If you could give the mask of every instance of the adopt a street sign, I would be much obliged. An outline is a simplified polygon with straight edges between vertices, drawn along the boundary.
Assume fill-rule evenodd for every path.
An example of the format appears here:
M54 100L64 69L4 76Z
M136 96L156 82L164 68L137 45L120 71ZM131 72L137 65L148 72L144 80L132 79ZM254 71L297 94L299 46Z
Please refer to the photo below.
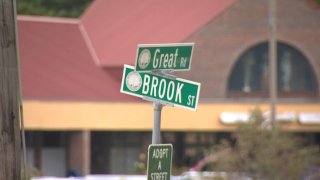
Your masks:
M172 157L172 151L173 149L172 144L151 144L153 145L149 145L148 152L147 172L148 180L170 180L171 175Z
M144 97L162 101L172 105L184 108L193 110L195 111L197 107L199 97L200 87L200 83L187 80L179 78L174 79L156 74L150 73L146 73L134 71L134 67L128 65L124 65L121 87L120 91L123 93L143 98Z
M141 72L145 72L159 70L164 70L185 71L190 70L191 66L191 62L193 51L194 43L177 43L173 44L142 44L138 45L137 53L136 58L135 70Z

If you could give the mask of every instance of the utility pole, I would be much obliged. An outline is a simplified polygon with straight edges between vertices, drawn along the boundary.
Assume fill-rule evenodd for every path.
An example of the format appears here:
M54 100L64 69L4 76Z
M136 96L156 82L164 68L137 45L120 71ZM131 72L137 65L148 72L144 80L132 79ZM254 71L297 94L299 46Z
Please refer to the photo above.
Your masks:
M270 70L269 68L270 76L270 118L272 127L276 126L275 125L276 114L277 94L278 89L277 84L277 39L276 14L276 0L269 0L269 31L270 35L269 44L269 58Z
M21 104L20 97L19 62L17 53L18 51L16 33L16 15L15 0L0 0L0 39L1 43L0 54L0 180L21 180L21 158L22 158L20 129L20 106Z

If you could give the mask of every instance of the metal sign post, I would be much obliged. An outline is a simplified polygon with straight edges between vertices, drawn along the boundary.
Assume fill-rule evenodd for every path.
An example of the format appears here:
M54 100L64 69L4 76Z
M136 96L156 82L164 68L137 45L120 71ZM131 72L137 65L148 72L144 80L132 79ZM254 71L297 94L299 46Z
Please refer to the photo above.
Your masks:
M161 113L163 105L162 104L158 102L154 102L153 104L154 108L154 124L152 134L152 144L160 144L161 142L161 130L160 132L161 126Z

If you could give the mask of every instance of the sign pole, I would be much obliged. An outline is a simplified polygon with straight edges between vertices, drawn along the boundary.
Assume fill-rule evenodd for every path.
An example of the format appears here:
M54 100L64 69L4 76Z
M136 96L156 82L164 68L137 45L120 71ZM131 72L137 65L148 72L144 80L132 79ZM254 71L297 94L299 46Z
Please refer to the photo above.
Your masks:
M148 151L147 180L161 179L170 180L171 175L172 157L172 144L161 144L161 115L162 107L166 105L173 106L178 106L196 111L199 97L200 83L194 82L176 77L166 73L173 71L183 71L190 70L190 66L194 43L180 43L178 44L139 45L136 58L136 64L134 68L124 64L123 78L122 79L120 92L139 97L145 100L153 102L154 118L154 123L152 133L152 144L149 146Z
M162 104L158 102L154 102L153 104L154 108L154 124L152 134L152 144L160 144L161 142L161 135L160 131L161 125L161 113L163 105Z

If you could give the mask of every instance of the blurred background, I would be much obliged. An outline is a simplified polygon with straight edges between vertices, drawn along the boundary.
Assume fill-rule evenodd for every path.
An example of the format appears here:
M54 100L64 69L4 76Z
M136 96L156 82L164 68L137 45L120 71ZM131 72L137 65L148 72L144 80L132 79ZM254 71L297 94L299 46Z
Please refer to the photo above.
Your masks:
M285 132L304 140L295 147L284 151L302 150L309 146L315 147L319 153L320 134L320 0L277 0L274 7L269 5L271 1L261 0L200 0L175 0L169 1L149 0L18 0L18 30L21 77L28 166L33 176L54 176L58 177L81 176L92 174L145 174L146 170L147 149L151 141L153 122L153 107L151 103L138 98L120 93L123 64L135 65L137 44L149 44L195 42L190 71L174 73L176 76L201 83L200 101L196 112L172 107L164 107L162 112L161 137L163 143L173 144L173 155L172 174L179 175L192 171L226 171L222 168L216 170L214 165L207 169L199 163L221 149L221 144L227 142L227 149L238 147L240 139L237 122L250 123L250 119L257 119L270 124L270 113L275 113L273 122ZM270 54L269 47L275 47L276 77L273 86L271 82ZM319 163L308 162L303 168L305 174L312 170L319 171ZM275 87L276 96L270 102L271 87ZM258 109L259 114L252 117L252 109ZM273 141L263 147L275 148ZM209 159L208 163L219 164L218 160ZM249 168L242 171L254 173L256 169ZM222 160L229 155L220 152ZM272 102L276 109L272 112ZM238 171L235 169L226 168L230 171ZM289 137L283 141L290 141Z

